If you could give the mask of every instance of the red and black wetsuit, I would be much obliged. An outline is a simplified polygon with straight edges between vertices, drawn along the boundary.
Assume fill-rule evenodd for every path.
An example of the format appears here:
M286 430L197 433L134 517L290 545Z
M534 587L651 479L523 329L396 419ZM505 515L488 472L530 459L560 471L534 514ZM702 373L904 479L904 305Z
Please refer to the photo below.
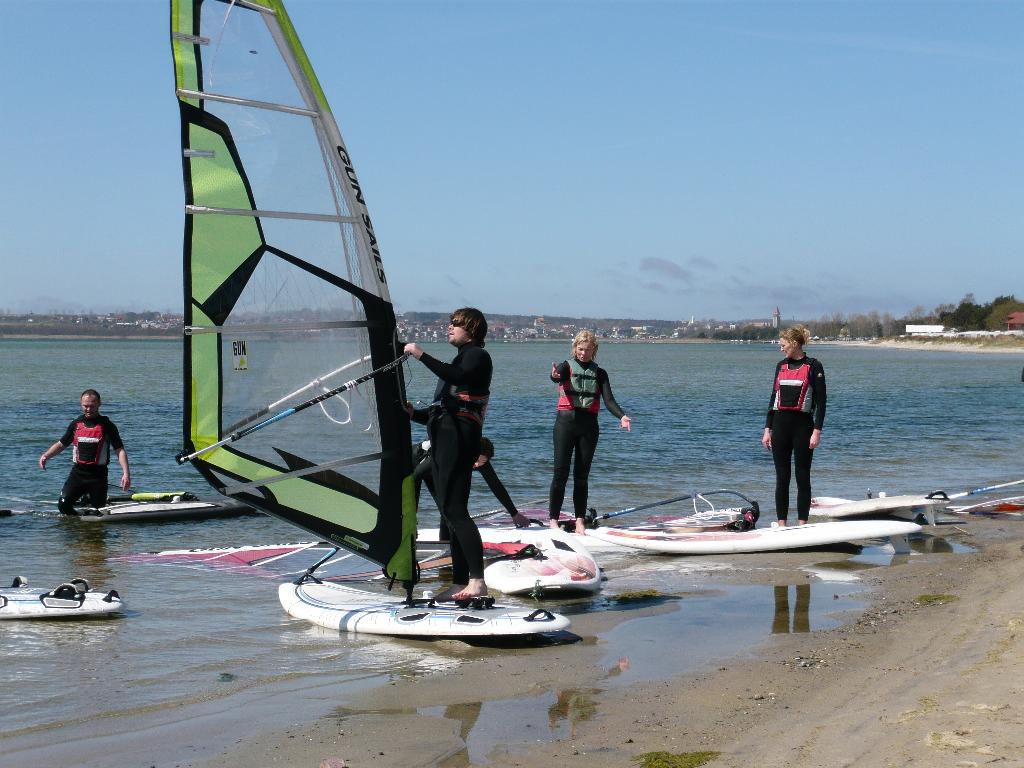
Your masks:
M468 504L473 466L479 455L482 426L486 410L493 367L490 356L481 345L471 342L461 346L451 363L444 363L424 353L419 360L439 378L432 407L414 411L412 420L427 424L432 456L431 467L434 494L440 511L450 528L453 572L453 584L467 584L470 578L483 578L483 550L479 531L469 515Z
M73 447L73 461L72 468L61 492L58 508L62 514L75 514L74 504L84 496L88 494L90 506L97 508L106 505L108 484L108 469L111 451L117 452L124 447L116 425L105 416L99 415L94 417L82 416L72 421L60 440L61 445Z
M588 479L599 436L598 414L601 400L612 415L620 419L625 415L613 396L607 372L593 361L585 364L574 359L572 366L569 361L562 361L550 379L559 384L559 398L553 434L554 450L554 471L549 493L549 519L557 519L561 511L571 464L573 472L573 501L575 518L585 517L588 498Z
M765 426L771 430L772 454L776 472L775 500L777 517L781 522L787 519L789 510L789 487L794 464L797 486L797 510L799 520L808 521L811 498L810 470L814 454L808 443L814 429L822 429L826 410L826 383L823 367L818 360L805 356L799 360L785 359L777 363Z

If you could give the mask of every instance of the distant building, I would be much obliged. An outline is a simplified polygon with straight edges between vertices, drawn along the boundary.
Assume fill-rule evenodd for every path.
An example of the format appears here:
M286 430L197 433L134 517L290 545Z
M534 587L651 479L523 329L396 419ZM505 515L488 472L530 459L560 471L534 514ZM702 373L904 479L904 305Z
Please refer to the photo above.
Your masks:
M1007 320L1007 330L1009 331L1018 330L1016 331L1024 330L1024 312L1013 312L1008 315Z
M905 334L913 336L918 336L941 335L945 330L944 325L913 325L909 324L905 326Z
M780 311L778 307L776 307L772 315L772 328L779 329L781 324L781 315Z

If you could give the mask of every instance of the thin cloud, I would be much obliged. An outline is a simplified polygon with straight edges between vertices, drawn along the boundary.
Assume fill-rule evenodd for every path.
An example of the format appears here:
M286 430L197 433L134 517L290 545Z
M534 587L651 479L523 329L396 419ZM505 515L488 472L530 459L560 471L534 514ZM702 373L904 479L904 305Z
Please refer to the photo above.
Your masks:
M652 273L675 280L690 282L693 276L691 271L672 261L665 259L654 257L647 257L640 260L640 271L646 273Z

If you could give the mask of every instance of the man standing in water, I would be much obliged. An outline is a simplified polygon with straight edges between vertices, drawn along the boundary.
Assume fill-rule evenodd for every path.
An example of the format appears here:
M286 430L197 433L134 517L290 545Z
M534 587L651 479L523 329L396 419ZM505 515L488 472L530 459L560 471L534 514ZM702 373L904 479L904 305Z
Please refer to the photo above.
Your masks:
M38 464L45 471L47 461L70 445L74 448L72 468L61 492L58 508L62 514L76 514L74 505L82 497L88 495L90 505L94 508L105 506L107 499L109 458L111 449L115 450L122 473L120 486L123 491L130 487L131 481L127 454L116 426L109 418L100 414L101 397L95 389L87 389L81 394L80 402L83 415L72 421L61 438L40 455Z

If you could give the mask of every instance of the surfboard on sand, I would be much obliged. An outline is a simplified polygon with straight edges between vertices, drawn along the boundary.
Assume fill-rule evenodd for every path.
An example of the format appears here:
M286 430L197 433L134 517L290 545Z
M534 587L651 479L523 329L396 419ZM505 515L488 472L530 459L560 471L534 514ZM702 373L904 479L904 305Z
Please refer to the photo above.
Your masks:
M926 496L914 495L886 496L856 500L837 497L814 497L811 502L810 515L837 520L858 517L870 517L890 516L915 520L922 516L929 524L935 525L935 512L949 505L949 499L944 493Z
M307 583L300 584L288 583L279 585L279 598L283 607L290 615L327 628L346 632L398 636L470 638L535 635L560 631L568 628L570 623L566 617L540 608L500 606L490 601L473 601L464 607L450 602L436 603L426 598L416 600L409 604L399 598L334 583Z
M950 507L948 511L962 515L974 515L994 517L1024 517L1024 496L1009 497L989 500L968 505Z
M486 564L484 571L484 579L489 588L508 594L546 595L583 592L590 593L600 590L602 579L600 569L592 556L582 545L578 538L567 540L542 533L531 537L530 545L538 551L534 556L499 559ZM485 539L484 544L486 554L489 544Z
M670 529L654 530L650 527L636 528L599 528L588 532L588 536L645 551L670 554L722 554L747 553L798 549L881 538L901 538L921 530L921 526L911 522L895 520L846 520L793 526L757 528L745 531L684 532L675 534Z
M77 578L51 589L31 588L23 577L15 577L11 587L0 589L0 620L31 619L77 619L117 613L125 606L116 591L91 590L86 579Z

